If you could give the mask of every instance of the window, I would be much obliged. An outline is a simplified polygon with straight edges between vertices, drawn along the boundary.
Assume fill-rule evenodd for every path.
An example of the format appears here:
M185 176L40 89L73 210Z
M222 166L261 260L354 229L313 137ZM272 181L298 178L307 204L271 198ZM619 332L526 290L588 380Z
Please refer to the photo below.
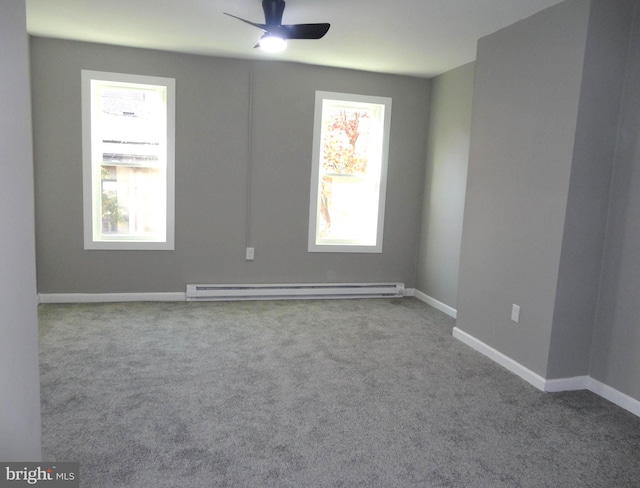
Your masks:
M170 250L174 248L174 151L175 129L175 79L82 70L83 177L84 181L84 235L85 249L124 249Z
M309 252L352 252L381 253L382 247L389 134L391 110L391 98L386 98L324 92L316 92L310 207Z

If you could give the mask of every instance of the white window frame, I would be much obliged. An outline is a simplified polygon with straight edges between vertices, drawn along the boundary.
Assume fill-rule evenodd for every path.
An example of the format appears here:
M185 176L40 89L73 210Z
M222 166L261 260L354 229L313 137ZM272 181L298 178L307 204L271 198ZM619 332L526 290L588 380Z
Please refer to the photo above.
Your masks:
M381 253L383 244L384 223L390 128L392 98L321 91L317 91L315 97L313 145L309 218L308 252L354 253ZM322 154L322 126L324 100L338 102L382 105L384 110L383 119L383 130L381 150L381 157L380 178L378 190L378 210L375 245L365 245L360 242L346 241L321 242L317 237L319 227L320 185L320 174Z
M84 222L84 249L89 250L173 250L175 245L175 92L175 79L160 77L86 70L81 71L83 166L83 200ZM100 165L94 164L93 158L91 129L92 123L92 80L165 87L166 91L167 136L166 173L166 232L164 240L154 240L149 238L118 236L101 239L97 229L101 225L98 211L100 187Z

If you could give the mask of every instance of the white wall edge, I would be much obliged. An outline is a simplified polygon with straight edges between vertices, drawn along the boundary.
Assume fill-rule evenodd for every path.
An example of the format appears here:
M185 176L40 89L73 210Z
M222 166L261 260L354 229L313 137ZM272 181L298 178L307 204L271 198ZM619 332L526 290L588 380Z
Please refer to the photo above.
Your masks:
M496 362L544 392L554 392L588 390L639 417L640 417L640 401L613 388L589 376L581 376L548 380L544 378L467 333L456 327L453 330L453 336L470 347Z
M458 328L454 326L453 333L454 337L482 354L486 356L528 382L540 390L544 391L546 381L544 378L518 363L512 359Z
M405 288L403 291L403 296L406 297L414 297L415 295L415 289L413 288Z
M414 290L414 296L425 303L450 316L453 318L457 318L457 310L445 304L434 298L433 298L418 290Z
M38 294L39 303L97 303L120 302L152 301L157 302L169 302L186 301L186 293L182 292L161 292L159 293L117 293L95 294L74 293L56 294Z

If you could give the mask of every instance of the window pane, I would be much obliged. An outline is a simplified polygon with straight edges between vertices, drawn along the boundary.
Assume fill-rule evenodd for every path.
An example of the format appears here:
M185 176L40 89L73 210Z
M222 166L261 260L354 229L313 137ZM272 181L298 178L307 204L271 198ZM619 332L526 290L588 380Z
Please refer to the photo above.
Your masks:
M364 245L375 245L377 224L378 188L377 181L361 176L360 175L341 175L323 176L321 188L321 216L317 239L318 243L329 243L333 242L350 243L360 243Z
M147 89L135 86L118 86L104 82L96 84L99 91L99 122L95 128L102 155L101 178L101 206L102 216L101 237L122 237L164 240L165 205L164 192L165 184L163 168L166 164L162 155L165 147L166 120L163 88Z
M164 196L161 190L164 185L164 175L158 168L141 168L121 166L103 166L101 182L101 206L102 236L122 236L147 238L164 234L165 208Z
M154 90L110 85L105 82L98 82L100 110L99 127L93 128L101 133L103 143L114 145L116 150L119 144L127 151L142 154L151 153L158 157L160 153L159 149L166 137L166 114L163 87L158 87Z
M380 170L379 157L381 140L372 140L372 132L375 132L375 125L381 123L379 115L380 109L376 110L367 104L348 104L326 99L323 104L322 122L323 126L322 141L320 197L320 218L316 243L338 242L342 243L357 242L367 245L375 245Z

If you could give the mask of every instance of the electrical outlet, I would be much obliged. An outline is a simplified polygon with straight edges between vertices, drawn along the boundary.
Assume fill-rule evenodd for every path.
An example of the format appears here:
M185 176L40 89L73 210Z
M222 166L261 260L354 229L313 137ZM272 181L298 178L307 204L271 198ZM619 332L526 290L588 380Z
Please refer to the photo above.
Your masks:
M514 322L519 323L520 311L520 306L515 304L512 305L511 320Z
M246 250L246 260L250 261L253 260L254 260L254 255L255 249L252 247L247 247Z

